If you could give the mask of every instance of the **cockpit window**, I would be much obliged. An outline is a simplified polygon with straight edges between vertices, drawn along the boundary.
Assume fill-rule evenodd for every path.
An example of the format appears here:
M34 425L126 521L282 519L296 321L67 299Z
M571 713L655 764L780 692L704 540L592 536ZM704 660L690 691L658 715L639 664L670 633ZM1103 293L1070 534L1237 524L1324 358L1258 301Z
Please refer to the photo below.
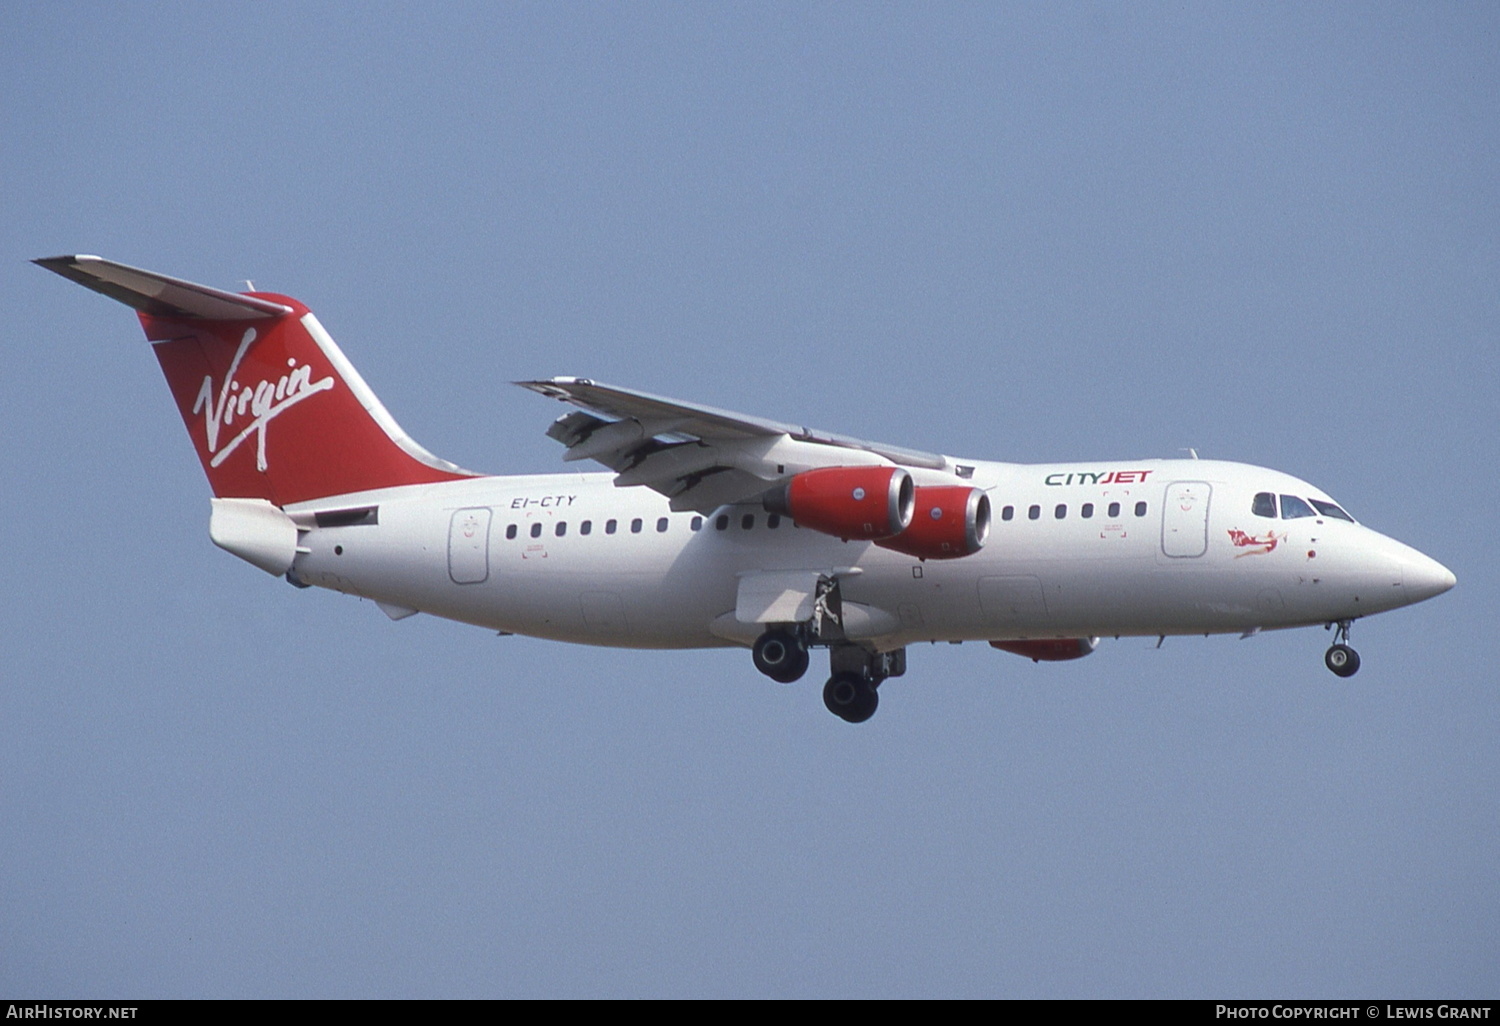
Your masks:
M1252 505L1252 514L1262 517L1277 518L1276 496L1272 493L1264 492L1255 494Z
M1283 519L1293 519L1316 516L1315 512L1303 499L1293 496L1282 494L1280 498L1281 511Z
M1324 516L1354 522L1352 518L1338 506L1333 503L1316 499L1310 499L1311 504Z

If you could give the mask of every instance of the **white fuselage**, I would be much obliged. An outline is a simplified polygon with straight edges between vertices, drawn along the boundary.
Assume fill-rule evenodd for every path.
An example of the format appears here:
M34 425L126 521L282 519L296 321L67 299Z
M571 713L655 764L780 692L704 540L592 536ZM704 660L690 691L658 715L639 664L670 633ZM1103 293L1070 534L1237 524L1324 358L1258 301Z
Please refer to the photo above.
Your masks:
M311 512L375 507L379 511L350 526L313 526L303 533L292 575L303 582L375 599L394 617L416 610L501 631L573 642L625 647L678 648L749 644L766 625L735 617L742 580L776 571L811 571L839 581L851 638L883 651L919 641L997 640L1237 632L1344 621L1419 601L1452 587L1453 575L1423 554L1361 525L1331 516L1268 517L1251 512L1257 492L1328 501L1322 490L1280 472L1225 461L1143 461L1035 466L962 460L993 504L993 527L984 549L963 559L921 561L865 542L848 542L771 517L758 505L725 506L711 515L669 511L666 498L644 488L618 488L611 473L484 477L450 483L387 489L306 503L286 511L308 526Z

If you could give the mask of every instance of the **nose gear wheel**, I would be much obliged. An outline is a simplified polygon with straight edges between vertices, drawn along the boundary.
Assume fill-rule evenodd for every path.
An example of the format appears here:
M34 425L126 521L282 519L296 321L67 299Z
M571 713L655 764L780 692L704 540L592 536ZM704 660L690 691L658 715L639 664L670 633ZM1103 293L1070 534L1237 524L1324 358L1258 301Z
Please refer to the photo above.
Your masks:
M1360 656L1348 643L1350 628L1353 621L1345 620L1331 626L1336 627L1334 642L1325 654L1325 664L1330 671L1343 678L1352 677L1360 668Z

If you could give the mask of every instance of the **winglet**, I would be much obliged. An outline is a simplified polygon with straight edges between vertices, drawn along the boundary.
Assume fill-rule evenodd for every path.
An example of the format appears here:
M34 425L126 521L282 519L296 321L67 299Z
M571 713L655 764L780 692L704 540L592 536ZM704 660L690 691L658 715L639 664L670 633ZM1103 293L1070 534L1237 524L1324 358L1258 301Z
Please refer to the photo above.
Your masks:
M292 307L260 298L223 291L88 255L73 255L36 259L33 263L151 316L178 319L228 321L247 321L278 317L292 312Z

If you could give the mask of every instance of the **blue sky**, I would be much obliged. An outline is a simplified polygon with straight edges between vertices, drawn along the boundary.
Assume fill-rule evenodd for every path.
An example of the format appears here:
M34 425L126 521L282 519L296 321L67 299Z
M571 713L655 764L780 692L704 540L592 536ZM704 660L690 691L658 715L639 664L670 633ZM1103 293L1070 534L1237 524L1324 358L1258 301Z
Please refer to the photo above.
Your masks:
M1488 5L256 5L59 3L18 8L0 45L0 287L9 315L0 509L9 585L0 594L0 992L41 996L1493 996L1500 981L1500 702L1494 690L1500 226L1500 16ZM392 624L367 601L289 588L211 546L206 484L131 314L25 262L83 251L223 287L254 283L307 301L404 427L433 452L479 470L536 473L561 466L545 429L557 410L508 382L567 373L922 449L1015 461L1202 455L1270 465L1316 482L1363 520L1448 564L1460 586L1440 599L1355 625L1365 668L1348 683L1326 673L1319 630L1233 638L1106 641L1089 660L1043 667L976 645L916 648L870 724L854 730L825 713L815 683L770 685L741 652L614 652L502 637L423 616Z

